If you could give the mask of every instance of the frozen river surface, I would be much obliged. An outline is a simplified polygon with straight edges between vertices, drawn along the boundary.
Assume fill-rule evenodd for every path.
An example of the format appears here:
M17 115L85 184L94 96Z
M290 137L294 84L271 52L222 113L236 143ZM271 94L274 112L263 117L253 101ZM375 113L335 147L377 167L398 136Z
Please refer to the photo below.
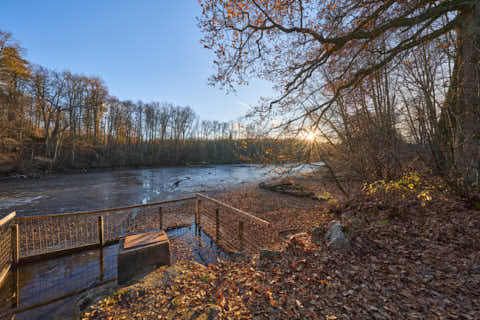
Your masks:
M65 213L125 206L143 203L155 202L189 196L199 192L207 192L216 191L258 182L273 176L271 169L247 165L220 165L209 167L178 167L96 172L84 174L59 174L47 176L40 179L24 179L8 180L0 182L0 217L5 215L12 211L16 211L18 216L24 216Z

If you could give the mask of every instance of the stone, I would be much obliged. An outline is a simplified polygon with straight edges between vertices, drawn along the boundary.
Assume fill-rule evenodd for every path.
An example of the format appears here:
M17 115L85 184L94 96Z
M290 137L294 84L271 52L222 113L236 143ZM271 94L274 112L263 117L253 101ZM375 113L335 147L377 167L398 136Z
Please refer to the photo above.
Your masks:
M293 182L288 180L286 181L275 182L269 183L261 182L259 185L260 188L274 192L283 193L281 194L286 194L298 197L313 197L314 193L305 189L304 187Z
M343 225L338 221L334 220L329 223L328 230L324 237L328 247L334 249L347 249L351 247L350 241L345 235L343 231Z
M354 215L353 211L348 211L344 212L341 216L343 220L344 219L347 220L352 218Z
M121 241L120 250L117 258L118 278L118 284L124 284L136 277L150 272L154 270L159 266L166 265L170 265L170 259L169 240L164 230L149 232L128 236Z
M238 251L230 253L230 258L234 260L235 261L247 261L251 260L251 258L246 252L242 251Z
M317 245L318 245L322 244L324 231L322 227L318 226L319 227L315 227L312 229L311 238L312 242Z
M351 225L355 227L361 227L362 223L363 223L361 219L359 218L353 218L351 221Z
M163 272L163 273L161 277L160 282L165 286L172 284L174 279L178 277L181 273L183 271L184 271L181 267L174 265L169 267Z
M282 252L277 250L273 250L261 249L259 253L259 257L261 261L265 261L266 260L270 261L278 259L281 257Z

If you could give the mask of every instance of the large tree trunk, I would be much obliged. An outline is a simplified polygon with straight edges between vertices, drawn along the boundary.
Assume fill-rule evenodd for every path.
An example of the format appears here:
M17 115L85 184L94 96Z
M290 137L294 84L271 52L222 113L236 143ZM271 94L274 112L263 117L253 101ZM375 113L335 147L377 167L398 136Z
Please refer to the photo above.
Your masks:
M460 13L459 25L457 29L457 50L454 68L449 90L446 101L446 107L441 118L440 128L444 130L445 151L442 160L447 161L446 168L457 180L457 184L464 186L467 190L471 187L479 184L480 178L480 0L477 0L475 6Z

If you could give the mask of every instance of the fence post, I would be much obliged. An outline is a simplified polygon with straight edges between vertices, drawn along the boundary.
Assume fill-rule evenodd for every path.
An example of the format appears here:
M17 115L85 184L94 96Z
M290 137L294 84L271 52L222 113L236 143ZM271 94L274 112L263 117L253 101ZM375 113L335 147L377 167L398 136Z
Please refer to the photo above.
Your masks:
M219 209L218 204L215 211L216 217L216 241L218 245L220 238L220 220Z
M196 206L196 224L197 230L200 230L201 216L200 211L201 201L197 195Z
M244 234L243 236L244 228L244 223L243 221L239 221L239 227L238 225L239 234L238 232L239 246L239 250L242 251L244 250Z
M15 295L12 301L12 308L16 308L19 306L20 302L20 275L19 268L16 268L14 271L14 277Z
M13 265L17 265L19 261L19 226L18 224L15 224L11 225L11 240L12 260Z
M195 209L195 217L194 219L196 229L198 226L198 218L200 207L200 200L197 194L196 198Z
M100 281L103 282L104 280L104 253L103 248L100 248L100 259L99 263L100 273Z
M163 214L162 207L160 207L158 208L159 220L159 227L161 231L163 228Z
M99 242L100 246L104 247L104 217L99 215L98 224Z

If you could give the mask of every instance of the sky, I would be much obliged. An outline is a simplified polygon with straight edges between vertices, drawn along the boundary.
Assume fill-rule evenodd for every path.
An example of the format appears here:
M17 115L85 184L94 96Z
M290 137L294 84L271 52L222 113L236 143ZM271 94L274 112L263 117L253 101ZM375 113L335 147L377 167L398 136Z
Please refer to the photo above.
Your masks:
M209 86L207 82L209 76L214 74L213 55L209 50L203 48L200 43L201 33L196 26L195 17L200 16L200 7L197 0L84 0L80 1L62 0L0 0L0 29L11 32L16 40L26 49L26 57L28 61L59 71L68 70L90 76L98 76L104 79L110 94L123 100L171 102L178 105L191 106L202 119L226 121L235 120L246 113L251 105L256 104L261 96L273 96L272 83L253 79L248 87L237 88L237 92L228 94L222 89Z

